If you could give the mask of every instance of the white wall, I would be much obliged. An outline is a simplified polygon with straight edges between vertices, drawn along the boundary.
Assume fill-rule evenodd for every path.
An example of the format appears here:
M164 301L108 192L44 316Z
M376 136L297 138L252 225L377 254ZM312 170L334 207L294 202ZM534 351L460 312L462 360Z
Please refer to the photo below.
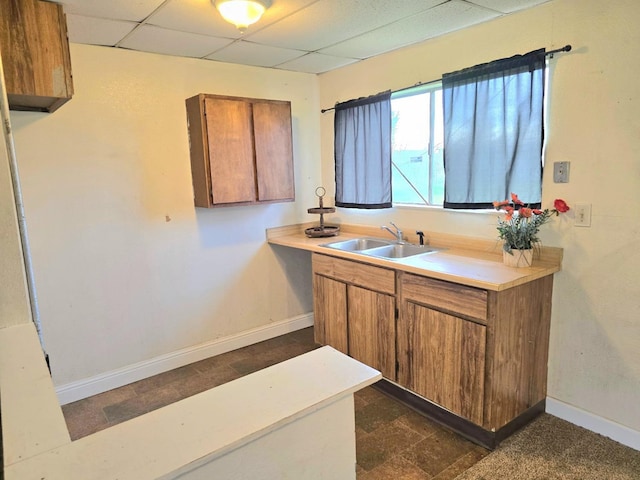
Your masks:
M342 101L441 78L443 73L542 47L558 48L571 43L573 51L551 60L551 76L547 163L571 161L570 184L553 184L551 167L546 169L543 182L544 206L551 206L554 198L565 198L569 204L591 203L593 212L591 228L573 227L572 215L543 227L542 238L546 245L564 247L563 271L555 276L548 392L549 396L640 432L640 215L640 67L640 3L635 0L554 0L541 6L319 76L322 108ZM336 221L379 225L393 219L407 231L417 228L496 239L496 215L457 213L430 210L400 209L358 213L340 209ZM333 191L333 113L322 116L322 149L323 183Z
M14 195L9 164L9 151L4 135L0 139L0 328L25 323L31 321L31 314L27 290L26 279L14 200Z
M55 385L67 384L216 339L311 312L309 255L290 253L288 259L265 243L265 228L310 220L305 210L317 202L313 192L320 180L318 95L317 76L214 62L71 44L75 96L54 114L11 112L20 170L45 342L50 357ZM288 100L292 101L296 202L215 209L195 209L193 205L185 106L183 100L200 92Z

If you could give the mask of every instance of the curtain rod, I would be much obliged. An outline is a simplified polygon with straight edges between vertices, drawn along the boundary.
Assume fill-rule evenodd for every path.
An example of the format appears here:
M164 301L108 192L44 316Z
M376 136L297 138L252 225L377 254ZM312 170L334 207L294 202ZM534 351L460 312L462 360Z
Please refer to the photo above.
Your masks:
M572 50L572 46L569 44L561 48L549 51L548 51L544 54L551 57L552 59L554 55L556 53L564 52L568 52Z
M423 82L417 82L416 84L406 87L401 88L396 90L391 90L390 92L391 94L396 93L413 88L424 85L429 85L427 84L432 83L440 81L441 80L431 80L433 81ZM323 113L333 110L335 110L335 106L330 108L320 110L322 114ZM361 97L364 98L366 97Z
M572 50L572 45L568 44L564 46L564 47L549 51L545 52L545 56L553 57L555 53L568 52ZM426 82L419 82L415 84L408 87L400 88L401 89L391 91L392 94L397 93L401 91L435 82L436 80L432 81ZM332 108L321 109L322 114L335 109L335 107L330 107Z

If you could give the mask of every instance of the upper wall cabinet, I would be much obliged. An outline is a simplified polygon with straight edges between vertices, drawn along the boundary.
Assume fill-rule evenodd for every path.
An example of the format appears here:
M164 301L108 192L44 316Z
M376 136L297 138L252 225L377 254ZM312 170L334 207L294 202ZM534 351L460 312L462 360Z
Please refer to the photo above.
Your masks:
M69 49L65 18L61 5L40 0L0 0L0 43L7 93L10 109L19 110L53 112L72 97L73 89Z
M291 110L290 102L201 94L186 100L195 206L208 207L290 201L294 200L294 185L292 143Z

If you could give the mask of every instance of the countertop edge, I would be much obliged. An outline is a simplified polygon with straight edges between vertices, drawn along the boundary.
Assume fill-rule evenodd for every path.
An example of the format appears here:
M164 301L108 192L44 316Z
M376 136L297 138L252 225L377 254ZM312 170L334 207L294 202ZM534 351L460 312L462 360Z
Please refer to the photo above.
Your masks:
M331 249L322 245L329 243L363 236L389 239L380 235L373 234L372 227L354 226L341 226L341 234L331 237L309 238L303 232L310 224L297 224L267 229L266 233L269 244L294 248L396 270L492 291L500 291L533 281L555 273L561 270L562 249L555 247L544 247L544 252L540 258L535 259L532 267L518 268L508 267L503 264L500 250L486 251L493 243L482 239L452 235L451 241L447 243L447 235L439 234L433 245L446 250L435 253L396 260L389 260L346 251Z

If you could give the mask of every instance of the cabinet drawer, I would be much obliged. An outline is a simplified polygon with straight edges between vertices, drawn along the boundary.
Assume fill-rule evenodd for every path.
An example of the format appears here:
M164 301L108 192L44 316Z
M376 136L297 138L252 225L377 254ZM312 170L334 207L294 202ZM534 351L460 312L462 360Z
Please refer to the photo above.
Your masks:
M472 318L486 325L487 317L487 291L480 289L461 285L453 283L410 274L403 274L401 294L403 300L409 300L421 304L430 306L440 310Z
M395 272L392 270L333 257L314 253L312 257L313 273L319 274L342 281L346 283L363 287L371 290L394 295L395 293Z

